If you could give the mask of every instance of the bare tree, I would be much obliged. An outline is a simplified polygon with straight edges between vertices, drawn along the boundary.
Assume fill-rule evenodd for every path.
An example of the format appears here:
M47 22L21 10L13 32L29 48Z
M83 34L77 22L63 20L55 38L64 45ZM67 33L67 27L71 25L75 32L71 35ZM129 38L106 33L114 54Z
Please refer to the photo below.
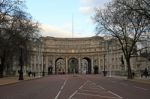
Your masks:
M38 24L37 22L33 22L32 19L31 15L25 11L24 10L24 2L23 2L19 0L1 0L0 5L0 42L0 57L1 61L0 72L0 77L4 76L3 75L3 71L8 60L15 56L19 58L21 53L20 52L20 48L23 48L23 53L24 59L23 57L23 62L27 62L27 58L26 54L31 47L31 41L32 43L34 39L38 39L39 35L38 30ZM23 66L23 63L22 64Z
M133 54L136 47L136 43L139 39L142 34L149 30L149 21L144 17L146 16L140 16L140 13L137 13L136 11L128 9L126 6L121 5L121 4L117 2L121 0L114 0L110 2L109 2L105 8L103 9L96 8L95 13L94 19L96 24L97 35L98 34L102 33L106 35L110 35L116 38L120 44L122 50L125 57L126 63L128 70L128 79L132 79L132 72L130 64L130 59ZM125 2L133 6L134 8L134 0L122 0Z
M17 5L19 2L20 1L16 2L18 1L6 0L1 0L0 3L0 62L1 60L0 69L0 77L4 76L3 75L3 71L6 64L5 64L8 59L8 58L10 54L8 54L11 48L11 47L8 46L11 45L11 44L8 38L11 36L9 36L10 32L10 30L6 27L9 25L11 17L10 19L10 17L15 9L19 7Z
M140 16L144 16L147 20L150 20L150 0L117 0L116 2L121 5L126 7L127 10L131 10L136 12L139 13Z

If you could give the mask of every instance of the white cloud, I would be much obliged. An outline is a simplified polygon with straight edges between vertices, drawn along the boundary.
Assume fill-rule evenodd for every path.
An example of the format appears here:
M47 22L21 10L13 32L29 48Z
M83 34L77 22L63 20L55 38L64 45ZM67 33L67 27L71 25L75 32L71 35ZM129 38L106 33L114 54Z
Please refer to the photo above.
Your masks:
M91 15L93 12L93 8L89 7L80 7L79 9L81 13L88 15Z
M80 0L81 4L81 5L86 6L91 6L104 5L102 4L108 1L109 0Z
M99 7L103 8L105 3L106 3L111 0L80 0L80 5L81 3L80 8L81 9L79 9L81 13L86 14L92 15L91 14L93 13L94 9L94 8Z
M80 13L84 15L85 16L84 20L83 20L86 25L87 28L91 28L92 26L93 30L94 30L93 26L94 28L94 23L92 17L94 15L95 11L94 12L95 8L97 8L98 7L103 9L106 3L107 3L112 0L80 0L80 8L79 9ZM84 33L88 31L86 31L81 32ZM95 32L96 31L91 31L91 32ZM89 34L93 34L95 33L91 33Z
M112 0L80 0L82 6L83 5L93 5L91 6L99 5L103 5L108 2Z
M63 24L65 25L60 26L56 26L45 24L41 24L40 27L41 31L40 31L42 35L42 36L46 36L59 37L72 37L71 26L71 24L67 23ZM80 36L78 35L73 35L76 36ZM75 34L77 34L76 32Z
M95 0L80 0L82 4L86 4L84 5L91 4L93 2L95 2Z
M71 35L71 33L67 31L65 31L61 28L59 28L55 26L44 24L43 24L39 27L41 28L41 32L42 36L46 36L59 37L70 37Z

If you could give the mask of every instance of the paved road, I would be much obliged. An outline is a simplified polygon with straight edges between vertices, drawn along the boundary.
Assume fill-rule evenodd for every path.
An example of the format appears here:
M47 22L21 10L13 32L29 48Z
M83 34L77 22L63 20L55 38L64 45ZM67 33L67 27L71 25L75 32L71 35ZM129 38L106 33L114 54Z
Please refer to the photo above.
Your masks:
M50 75L50 76L34 80L21 82L15 84L0 86L0 99L150 99L150 84L144 84L136 82L129 81L124 79L119 79L106 77L106 78L99 75Z

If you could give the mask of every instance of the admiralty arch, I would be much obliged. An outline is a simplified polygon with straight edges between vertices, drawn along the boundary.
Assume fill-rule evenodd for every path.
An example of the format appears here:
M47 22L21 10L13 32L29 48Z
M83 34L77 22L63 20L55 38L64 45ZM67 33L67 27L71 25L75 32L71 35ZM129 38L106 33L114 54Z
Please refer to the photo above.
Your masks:
M30 65L30 68L28 68L32 71L39 72L39 73L43 71L47 73L48 73L49 68L52 68L52 73L54 74L65 73L69 73L90 74L94 72L94 67L97 66L98 68L98 72L100 73L105 70L108 71L117 71L121 69L121 63L120 59L123 55L121 50L120 50L116 40L104 40L104 38L99 36L93 36L95 37L77 38L65 38L47 37L43 37L41 38L42 42L38 47L33 48Z

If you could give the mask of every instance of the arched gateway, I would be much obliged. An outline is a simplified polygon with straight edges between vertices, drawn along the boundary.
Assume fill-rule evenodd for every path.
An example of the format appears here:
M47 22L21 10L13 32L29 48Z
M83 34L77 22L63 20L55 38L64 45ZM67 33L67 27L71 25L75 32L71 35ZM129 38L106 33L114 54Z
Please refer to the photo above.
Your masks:
M67 74L65 73L73 74L71 73L89 74L94 73L94 67L96 66L98 67L98 71L99 73L103 71L105 65L105 70L109 71L111 65L112 68L113 66L111 63L114 58L115 60L113 64L114 64L114 66L119 67L120 65L120 61L119 59L121 55L122 57L122 52L120 51L116 51L118 52L112 51L111 53L106 50L108 50L106 44L108 43L104 39L103 37L95 36L96 37L80 38L64 38L46 37L42 37L41 39L42 43L36 48L33 49L33 53L31 59L31 65L30 63L31 69L32 71L43 72L43 71L47 73L50 67L52 68L52 72L55 74L61 74L59 73ZM108 46L114 49L112 50L118 49L118 45L117 47L115 42ZM112 47L116 46L115 47L115 48Z

